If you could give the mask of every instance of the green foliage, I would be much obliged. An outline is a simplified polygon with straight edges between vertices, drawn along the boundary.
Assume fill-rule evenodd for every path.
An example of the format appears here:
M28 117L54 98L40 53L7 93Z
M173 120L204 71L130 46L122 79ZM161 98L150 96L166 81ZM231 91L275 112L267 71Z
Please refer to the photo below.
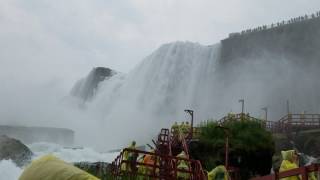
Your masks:
M226 135L228 132L229 140L229 164L232 166L241 168L245 172L241 172L241 177L245 179L255 174L265 175L269 173L272 165L272 156L274 152L274 142L271 133L265 130L262 125L262 121L256 120L249 120L245 119L241 121L236 121L231 118L222 126L229 130L225 130L221 128L217 128L218 124L214 121L207 121L206 123L202 123L201 126L199 142L191 144L190 149L192 156L200 160L205 168L210 171L213 168L218 165L224 164L225 154L225 147ZM264 164L258 165L260 163L264 161Z

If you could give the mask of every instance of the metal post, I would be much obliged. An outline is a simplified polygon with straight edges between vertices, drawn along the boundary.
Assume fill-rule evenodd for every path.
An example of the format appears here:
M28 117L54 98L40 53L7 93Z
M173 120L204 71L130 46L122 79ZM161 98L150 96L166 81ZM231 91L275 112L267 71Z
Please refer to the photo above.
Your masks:
M301 177L302 177L302 180L308 180L308 174L306 168L307 167L300 167L303 169Z
M289 100L287 100L287 114L290 114L289 104Z
M191 135L191 140L193 137L193 115L194 111L189 109L187 109L183 111L185 111L185 112L190 114L191 118L191 127L190 131Z
M268 112L268 109L269 108L265 107L261 109L265 111L265 119L267 122L268 117L267 119Z
M229 137L227 136L229 136L227 132L226 139L226 143L225 147L226 145L225 152L225 164L227 171L228 169L228 159L229 145Z
M241 99L238 101L242 103L241 118L241 122L243 120L244 112L244 99Z
M225 166L228 171L228 161L229 145L229 128L221 126L217 126L216 128L220 128L223 129L226 137L225 142L226 140L225 145Z
M238 101L242 103L242 110L241 112L243 115L244 111L244 99L241 99Z

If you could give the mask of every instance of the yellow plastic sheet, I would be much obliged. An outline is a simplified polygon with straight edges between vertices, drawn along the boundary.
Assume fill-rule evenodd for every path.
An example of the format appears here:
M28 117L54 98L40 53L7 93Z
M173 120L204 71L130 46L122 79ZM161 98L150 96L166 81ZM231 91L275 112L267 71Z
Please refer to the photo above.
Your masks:
M76 167L59 159L52 155L46 155L32 162L24 171L20 177L19 180L99 180L99 179Z

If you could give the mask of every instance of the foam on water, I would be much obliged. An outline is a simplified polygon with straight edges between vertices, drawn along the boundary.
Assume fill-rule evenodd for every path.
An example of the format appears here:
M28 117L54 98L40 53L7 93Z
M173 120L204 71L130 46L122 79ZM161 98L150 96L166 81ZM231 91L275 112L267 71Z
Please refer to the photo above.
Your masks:
M62 159L67 162L78 162L82 161L91 162L100 162L98 161L107 162L112 162L119 153L118 152L110 153L104 153L98 152L91 148L83 147L85 148L68 148L55 144L42 142L40 143L34 143L28 146L35 155L33 159L40 157L47 154L52 154L61 159Z
M3 160L1 161L0 162L0 180L17 180L22 172L23 170L15 165L15 163L10 160Z
M55 144L42 142L40 143L36 143L28 145L34 154L33 159L36 159L44 155L51 154L67 162L107 162L111 163L119 153L119 152L108 153L104 153L98 152L91 148L83 148L79 149L65 148L62 146ZM2 160L0 163L0 180L17 180L23 171L23 169L16 166L15 163L10 160Z

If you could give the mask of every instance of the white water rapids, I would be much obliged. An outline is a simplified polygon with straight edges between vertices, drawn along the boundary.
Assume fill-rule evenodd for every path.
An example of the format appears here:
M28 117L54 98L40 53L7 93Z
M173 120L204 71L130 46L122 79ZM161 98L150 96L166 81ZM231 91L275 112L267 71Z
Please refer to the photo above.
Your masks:
M98 152L91 148L87 148L75 149L65 148L62 146L55 144L41 142L43 143L35 143L27 146L32 150L34 154L32 159L36 159L44 155L51 154L67 162L107 162L111 163L120 152L106 153ZM2 160L0 163L0 180L17 180L23 171L23 168L17 167L13 161L9 160Z

